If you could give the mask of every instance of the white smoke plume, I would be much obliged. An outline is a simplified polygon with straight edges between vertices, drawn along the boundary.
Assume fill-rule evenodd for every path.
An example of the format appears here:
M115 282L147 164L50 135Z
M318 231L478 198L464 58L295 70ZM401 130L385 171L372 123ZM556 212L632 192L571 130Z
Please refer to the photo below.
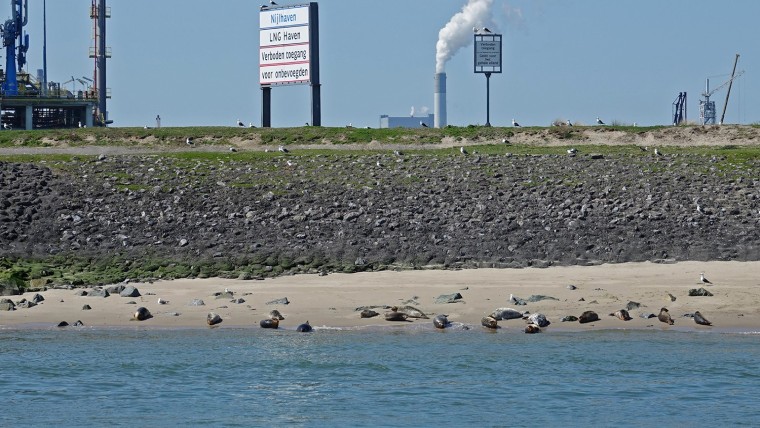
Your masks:
M493 22L491 8L493 4L493 0L468 0L468 2L462 9L462 11L454 15L451 19L439 32L439 37L436 47L436 73L440 73L444 72L446 62L460 49L469 45L473 40L473 27L477 28L488 27L493 30L495 26Z

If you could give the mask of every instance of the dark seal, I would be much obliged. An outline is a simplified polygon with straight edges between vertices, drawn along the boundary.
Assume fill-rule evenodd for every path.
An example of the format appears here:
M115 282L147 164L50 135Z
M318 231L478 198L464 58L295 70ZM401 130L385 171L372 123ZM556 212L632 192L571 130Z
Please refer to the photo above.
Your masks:
M631 320L632 318L629 313L626 309L622 309L608 315L613 316L619 318L620 320L627 321Z
M581 324L593 322L600 320L598 314L593 311L586 311L581 314L581 315L578 320Z
M297 332L312 332L313 330L314 329L310 326L309 321L307 321L304 323L299 325L296 329Z
M406 313L398 311L398 309L395 305L391 308L391 312L387 312L383 315L387 321L406 321L408 317Z
M435 327L439 329L443 329L447 327L450 324L447 315L442 314L438 314L433 320L433 323Z
M216 314L217 313L210 312L207 316L207 324L210 326L214 326L221 323L223 320L220 315Z
M147 308L143 307L138 307L140 308L137 308L131 320L142 321L149 319L153 317L149 310Z
M527 334L533 334L540 333L541 331L539 326L535 324L530 324L526 326L524 332Z
M658 316L658 319L662 322L671 325L675 324L667 309L667 308L662 307L660 312Z
M268 318L270 319L265 319L260 321L260 327L264 328L273 329L277 329L279 325L279 319L275 318Z
M696 311L693 316L694 320L697 324L702 325L710 326L713 324L705 318L704 317L699 311Z

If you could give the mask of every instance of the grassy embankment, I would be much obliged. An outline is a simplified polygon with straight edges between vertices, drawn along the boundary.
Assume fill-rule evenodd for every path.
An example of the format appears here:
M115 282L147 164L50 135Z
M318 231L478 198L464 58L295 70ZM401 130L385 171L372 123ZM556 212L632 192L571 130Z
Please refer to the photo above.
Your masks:
M225 148L231 141L243 139L262 145L311 145L330 144L331 148L295 149L290 155L302 159L317 156L356 157L376 155L388 151L360 147L372 141L390 145L397 144L420 147L404 150L406 154L421 156L460 156L457 148L428 147L447 139L455 141L464 140L476 144L467 149L482 155L562 155L570 145L583 144L582 128L492 128L476 127L410 130L406 129L304 128L275 129L219 128L196 127L155 129L121 128L0 132L0 147L98 146L147 147L161 151L164 147L184 150L151 155L165 157L178 167L193 165L197 167L199 161L217 163L232 160L255 163L270 161L281 154L259 150L230 153ZM223 260L191 261L166 260L154 255L141 260L119 256L81 259L65 255L39 260L0 257L0 282L13 282L23 288L38 288L59 284L84 285L114 283L129 279L206 277L250 278L291 272L296 273L324 270L349 272L361 269L351 264L313 258L299 260L273 255L253 256L244 260L227 259ZM668 156L679 154L719 158L710 166L705 165L703 173L721 174L727 178L757 177L760 146L743 147L727 144L718 146L668 147ZM46 166L63 173L76 173L78 162L93 160L94 156L63 154L0 155L0 161L28 163L45 162ZM584 145L582 154L597 153L605 156L626 157L646 168L653 168L651 151L646 152L633 145ZM548 131L556 138L567 142L566 146L500 144L502 139L509 139L520 133L530 135L546 135ZM205 144L221 146L219 151L195 151L183 143L188 135ZM632 133L655 131L661 128L609 127L605 129ZM125 176L119 182L120 190L134 191L138 185ZM335 150L341 144L360 145L350 150ZM250 184L242 180L231 185L245 187ZM477 144L479 142L497 142L493 144ZM377 270L388 267L372 266ZM656 168L668 168L665 164ZM302 162L304 168L310 163ZM283 185L273 182L273 186Z

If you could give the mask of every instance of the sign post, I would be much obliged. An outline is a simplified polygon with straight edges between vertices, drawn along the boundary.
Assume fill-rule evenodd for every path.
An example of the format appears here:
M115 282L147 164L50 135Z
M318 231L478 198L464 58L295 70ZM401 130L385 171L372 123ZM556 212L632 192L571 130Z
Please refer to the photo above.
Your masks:
M474 73L484 73L486 77L486 88L487 92L486 107L486 121L485 126L490 127L490 78L492 73L502 73L502 34L493 34L487 33L475 34L474 38Z
M315 1L307 4L262 7L260 14L260 54L259 81L262 92L262 127L271 127L271 90L273 86L304 84L310 84L312 91L311 122L312 126L321 126L321 102L319 68L319 48L318 5Z

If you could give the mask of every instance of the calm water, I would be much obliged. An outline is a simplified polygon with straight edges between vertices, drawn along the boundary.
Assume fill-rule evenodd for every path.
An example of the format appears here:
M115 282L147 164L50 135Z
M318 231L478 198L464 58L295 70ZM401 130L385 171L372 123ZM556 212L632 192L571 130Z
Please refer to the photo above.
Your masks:
M3 398L0 426L285 426L499 426L523 424L534 426L606 426L618 423L633 426L759 425L757 394L760 389L760 335L647 331L609 331L528 335L511 331L417 331L321 330L311 334L254 329L180 330L66 330L0 331L0 390Z

